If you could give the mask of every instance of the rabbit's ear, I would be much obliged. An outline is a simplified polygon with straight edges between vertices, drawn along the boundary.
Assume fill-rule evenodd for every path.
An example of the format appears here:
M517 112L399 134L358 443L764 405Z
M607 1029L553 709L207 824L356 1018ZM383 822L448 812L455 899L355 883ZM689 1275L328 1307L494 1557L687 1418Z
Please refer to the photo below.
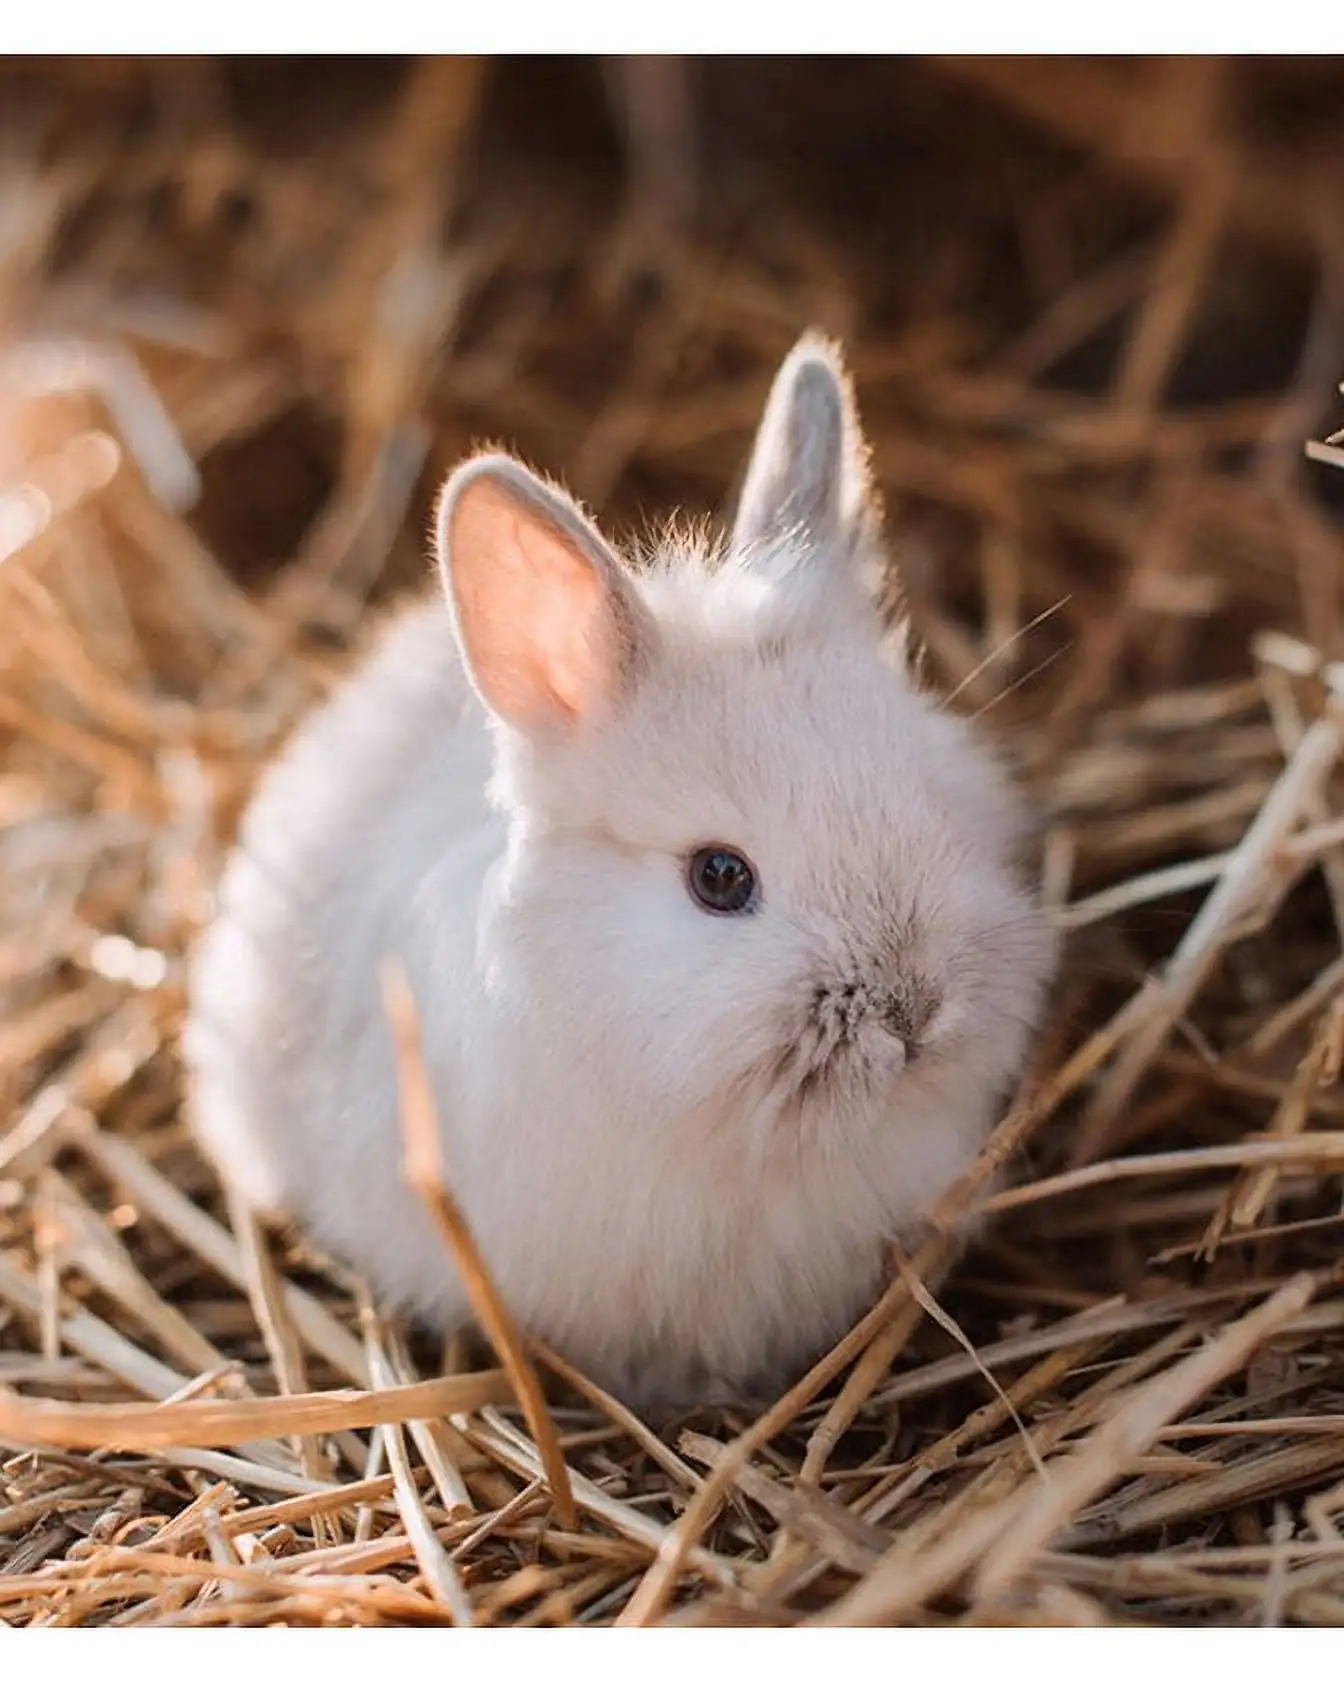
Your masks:
M856 542L870 535L877 516L868 476L867 453L847 376L837 349L815 333L807 333L795 346L776 375L755 441L734 524L733 548L746 551L794 534L828 545L838 539Z
M503 722L531 735L563 735L615 705L635 665L645 633L643 612L613 552L573 501L509 456L484 454L459 466L442 490L437 513L437 561L468 671L486 706Z

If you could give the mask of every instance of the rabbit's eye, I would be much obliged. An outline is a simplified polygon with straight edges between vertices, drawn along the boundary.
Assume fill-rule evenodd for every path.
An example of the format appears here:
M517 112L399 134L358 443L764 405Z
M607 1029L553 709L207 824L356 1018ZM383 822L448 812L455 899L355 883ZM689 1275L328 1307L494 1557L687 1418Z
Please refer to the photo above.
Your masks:
M756 875L750 863L737 851L718 845L712 845L700 849L691 856L688 867L688 885L695 900L708 911L724 914L737 914L754 910L757 894Z

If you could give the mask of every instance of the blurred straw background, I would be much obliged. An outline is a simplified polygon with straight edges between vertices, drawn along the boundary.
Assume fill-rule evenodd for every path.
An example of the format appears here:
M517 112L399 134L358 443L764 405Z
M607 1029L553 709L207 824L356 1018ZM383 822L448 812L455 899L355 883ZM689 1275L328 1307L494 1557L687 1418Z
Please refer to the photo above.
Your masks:
M1344 418L1344 68L1338 60L102 61L0 61L0 1624L512 1623L1340 1624L1344 1619L1344 854L1341 449L1325 441ZM182 962L255 772L400 592L424 588L426 511L439 477L473 442L505 440L631 531L681 506L725 509L775 362L810 323L845 339L889 509L890 549L934 675L1009 745L1042 809L1045 890L1072 938L1035 1071L990 1149L1011 1167L988 1237L959 1263L939 1230L840 1349L760 1421L721 1411L652 1430L541 1352L566 1480L553 1482L506 1373L382 1321L339 1266L239 1218L189 1144L179 1112ZM983 1197L983 1174L945 1199L940 1224Z

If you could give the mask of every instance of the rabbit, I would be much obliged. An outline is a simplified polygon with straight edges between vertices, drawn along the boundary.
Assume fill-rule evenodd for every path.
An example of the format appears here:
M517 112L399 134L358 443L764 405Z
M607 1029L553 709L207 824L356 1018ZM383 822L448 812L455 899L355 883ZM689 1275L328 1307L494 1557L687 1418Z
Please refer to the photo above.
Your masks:
M401 961L415 997L447 1176L517 1321L634 1408L674 1408L771 1397L846 1330L881 1289L892 1242L911 1243L935 1199L974 1160L1024 1060L1054 968L1055 941L1021 866L1023 814L999 761L916 680L905 634L878 613L881 519L849 381L836 347L809 333L775 376L728 538L675 527L637 562L621 559L574 500L507 454L476 454L450 474L436 507L437 593L403 613L264 775L223 876L216 915L192 961L185 1049L193 1129L221 1174L257 1214L301 1222L325 1248L360 1270L384 1303L448 1333L469 1322L468 1302L439 1233L404 1178L394 1049L378 981L385 956Z

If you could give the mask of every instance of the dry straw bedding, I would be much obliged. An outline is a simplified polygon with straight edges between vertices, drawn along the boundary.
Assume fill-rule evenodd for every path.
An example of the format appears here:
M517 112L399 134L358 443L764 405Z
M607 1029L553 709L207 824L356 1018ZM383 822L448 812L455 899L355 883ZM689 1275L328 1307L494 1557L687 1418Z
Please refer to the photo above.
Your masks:
M1343 239L1324 204L1309 123L1289 157L1249 121L1245 72L1231 65L902 66L916 146L883 163L902 205L919 208L920 273L901 270L859 207L850 218L760 166L689 228L660 228L656 284L624 285L641 225L612 245L613 209L584 160L493 155L516 69L453 60L376 73L337 132L285 149L242 116L274 99L212 65L67 67L30 76L4 167L0 252L4 395L0 428L0 1620L10 1624L1338 1623L1344 1615L1344 1305L1338 1262L1344 1161L1344 675L1330 446L1305 470L1302 443L1330 425ZM366 635L383 597L422 576L424 507L438 475L472 438L508 437L619 519L724 503L773 362L808 320L847 338L910 607L936 678L1010 747L1043 814L1043 883L1071 944L1034 1067L973 1176L942 1200L925 1245L846 1340L759 1420L720 1411L653 1429L545 1351L524 1351L430 1159L418 1172L476 1292L497 1353L439 1348L379 1317L339 1266L232 1210L184 1133L178 1053L184 956L255 771ZM1241 275L1267 316L1296 321L1288 362L1257 388L1197 390L1214 357L1202 325ZM410 1133L423 1123L414 1023L392 980ZM955 126L938 208L902 176ZM970 1207L987 1204L997 1219L965 1259L947 1236ZM1008 131L1013 170L985 191Z

